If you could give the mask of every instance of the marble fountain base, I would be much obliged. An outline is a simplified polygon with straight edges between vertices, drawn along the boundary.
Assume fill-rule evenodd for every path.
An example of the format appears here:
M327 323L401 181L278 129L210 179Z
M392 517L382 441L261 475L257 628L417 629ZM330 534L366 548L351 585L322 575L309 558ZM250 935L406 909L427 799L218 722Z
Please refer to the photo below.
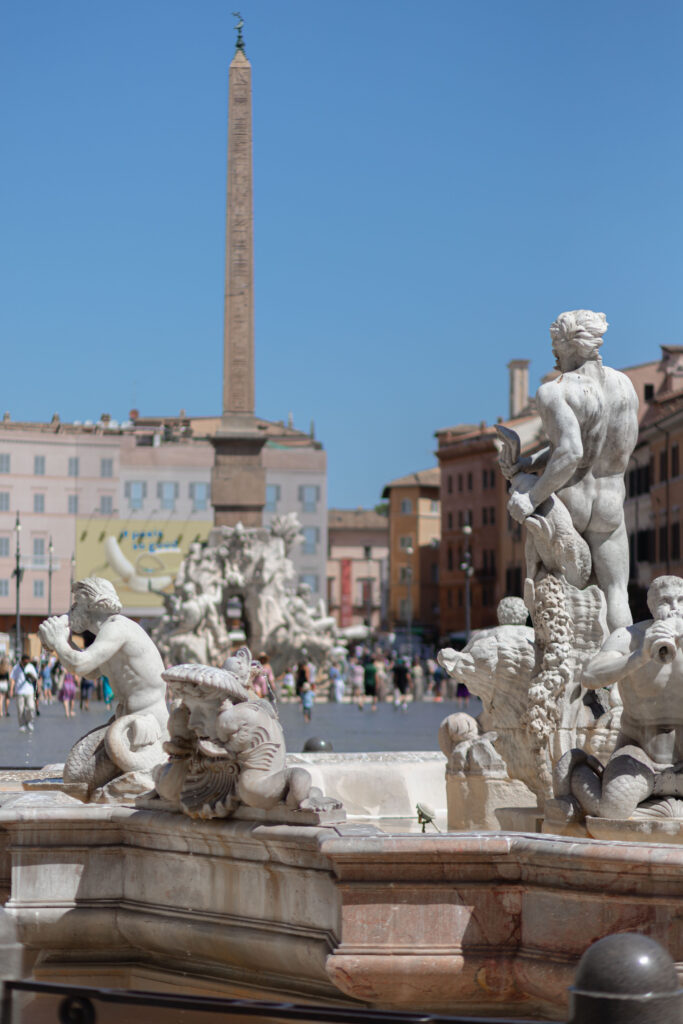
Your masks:
M368 823L349 822L320 826L282 826L235 820L196 822L176 814L117 806L84 805L57 791L10 796L0 811L7 909L17 921L37 979L203 994L342 1003L352 999L377 1008L565 1020L568 988L580 955L596 939L617 931L642 931L661 942L678 962L683 962L683 850L679 847L516 833L389 834Z

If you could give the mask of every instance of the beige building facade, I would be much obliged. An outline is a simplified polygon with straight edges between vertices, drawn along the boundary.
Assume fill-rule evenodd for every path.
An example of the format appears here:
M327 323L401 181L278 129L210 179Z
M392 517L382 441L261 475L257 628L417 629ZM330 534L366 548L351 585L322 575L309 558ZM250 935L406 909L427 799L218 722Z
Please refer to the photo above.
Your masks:
M375 633L386 630L388 601L389 528L389 517L371 509L329 509L328 515L327 602L329 611L341 628L365 624Z

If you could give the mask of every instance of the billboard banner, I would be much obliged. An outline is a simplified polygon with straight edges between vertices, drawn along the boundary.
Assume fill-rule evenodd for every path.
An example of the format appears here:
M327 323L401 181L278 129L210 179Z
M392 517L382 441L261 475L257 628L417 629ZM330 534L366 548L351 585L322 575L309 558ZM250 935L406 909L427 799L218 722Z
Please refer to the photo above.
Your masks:
M172 522L168 520L112 519L105 522L81 517L76 524L76 553L75 579L93 575L104 577L113 583L125 608L138 608L161 609L163 605L162 593L171 593L178 569L192 542L206 540L213 526L211 521Z
M343 558L341 561L341 575L340 628L344 628L352 624L353 615L352 610L352 568L351 559Z

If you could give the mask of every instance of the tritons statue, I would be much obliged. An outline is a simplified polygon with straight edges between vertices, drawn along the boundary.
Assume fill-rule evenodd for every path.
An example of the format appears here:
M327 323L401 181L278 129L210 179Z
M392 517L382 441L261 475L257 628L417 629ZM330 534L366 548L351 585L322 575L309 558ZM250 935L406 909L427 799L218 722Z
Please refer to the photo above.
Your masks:
M163 673L174 700L169 723L171 738L165 745L169 762L156 771L156 792L161 801L193 818L231 817L240 810L270 812L269 821L290 821L313 816L317 820L342 820L345 815L339 802L324 796L313 784L309 772L301 766L287 766L284 736L275 708L268 701L256 698L249 685L261 670L260 662L252 660L250 650L243 646L221 669L193 664L174 666Z
M585 668L583 686L593 689L617 684L623 706L620 729L614 751L604 764L580 748L565 753L554 771L557 800L549 808L553 817L570 822L581 821L586 816L614 819L657 817L683 818L683 579L665 575L655 579L648 590L648 606L653 618L637 624L616 629Z
M549 328L558 375L542 384L536 395L536 405L547 444L525 457L517 433L500 425L499 465L510 486L508 509L511 518L526 526L526 576L524 598L534 631L519 623L475 634L462 656L448 650L440 653L441 664L481 695L487 711L487 692L502 690L509 703L509 714L498 694L495 715L490 715L484 727L499 732L498 749L505 755L511 777L523 779L537 795L540 809L553 795L553 768L578 741L590 743L593 734L601 752L612 750L619 722L614 699L603 690L589 695L580 688L584 667L599 650L610 631L632 624L627 592L629 554L623 507L625 495L624 475L638 435L638 399L627 376L603 365L599 350L608 325L604 314L576 309L560 315ZM516 714L517 727L499 718Z
M121 614L122 605L112 584L106 579L91 577L72 584L73 603L68 615L50 617L39 626L39 636L45 648L55 653L64 667L70 671L92 679L106 674L117 701L116 712L111 722L90 732L75 744L67 758L63 777L66 784L79 790L79 795L90 800L115 800L149 790L153 783L150 771L166 757L162 744L168 737L167 727L166 684L162 677L163 661L154 643L139 624ZM70 636L94 633L94 641L84 649L77 647Z

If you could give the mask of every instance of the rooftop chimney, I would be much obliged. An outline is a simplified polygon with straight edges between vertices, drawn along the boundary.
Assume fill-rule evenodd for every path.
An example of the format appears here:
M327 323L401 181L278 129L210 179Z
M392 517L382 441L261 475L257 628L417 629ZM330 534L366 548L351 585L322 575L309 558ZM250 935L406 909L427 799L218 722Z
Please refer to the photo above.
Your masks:
M529 403L529 359L515 359L508 362L509 378L509 415L511 419L520 416Z

